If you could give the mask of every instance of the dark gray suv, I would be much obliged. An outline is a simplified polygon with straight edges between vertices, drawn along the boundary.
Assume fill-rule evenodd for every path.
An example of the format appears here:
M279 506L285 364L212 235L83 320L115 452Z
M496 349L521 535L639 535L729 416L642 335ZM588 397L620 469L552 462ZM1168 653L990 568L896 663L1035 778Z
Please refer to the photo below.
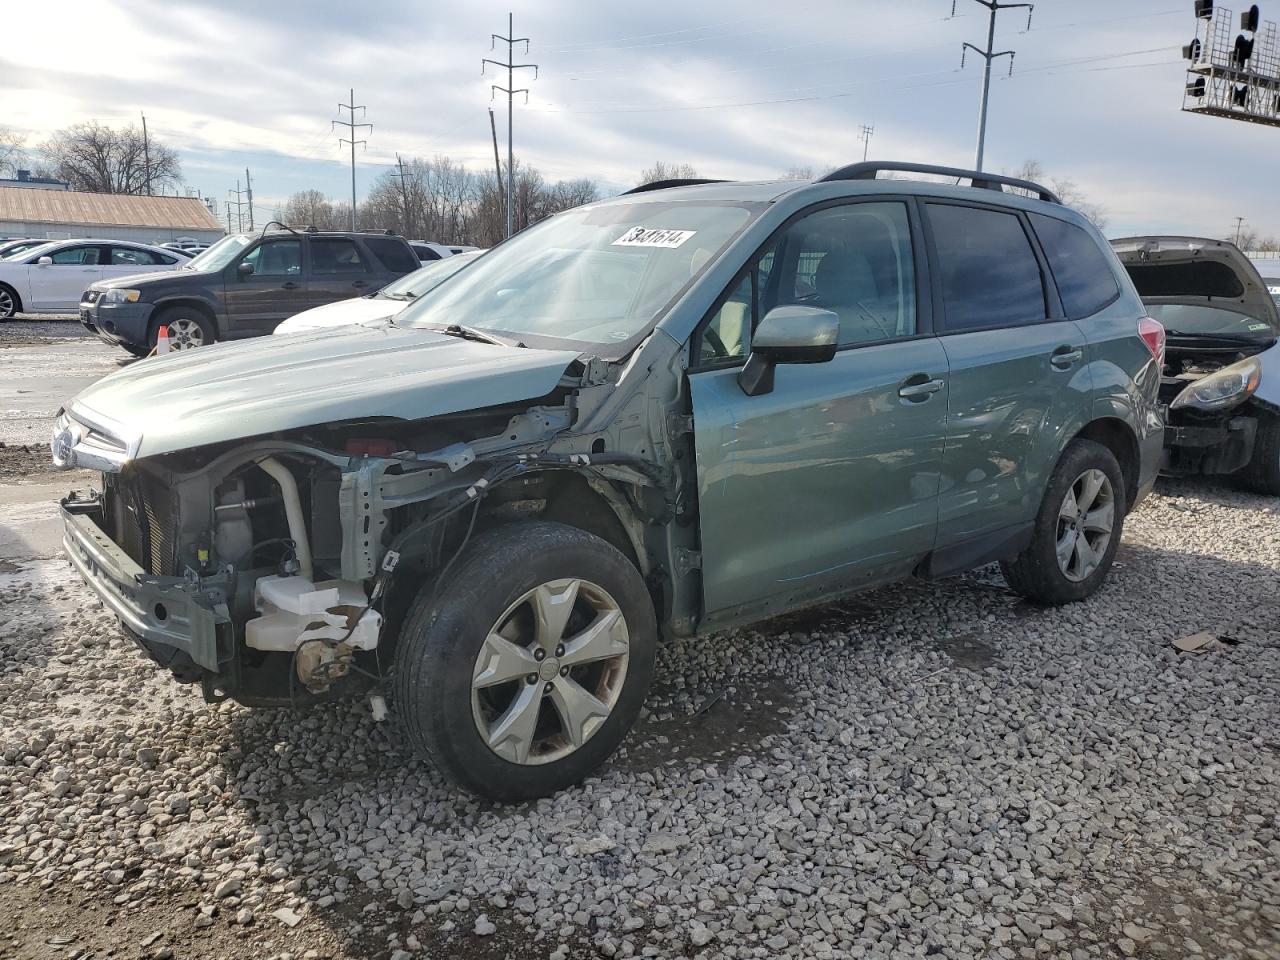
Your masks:
M78 315L83 325L108 343L117 344L142 357L155 347L160 326L167 326L172 349L186 349L218 341L270 334L281 321L304 310L374 291L421 265L408 243L401 237L384 234L300 231L284 228L253 234L228 235L193 259L184 269L163 275L129 276L93 283L82 296Z

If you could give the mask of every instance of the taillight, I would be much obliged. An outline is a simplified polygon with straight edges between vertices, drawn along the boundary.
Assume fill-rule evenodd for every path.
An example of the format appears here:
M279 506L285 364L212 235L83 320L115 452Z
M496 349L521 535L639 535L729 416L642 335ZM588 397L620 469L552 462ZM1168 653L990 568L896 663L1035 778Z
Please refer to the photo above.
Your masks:
M1165 353L1166 333L1164 326L1157 320L1149 316L1144 316L1139 322L1139 335L1157 363L1163 366Z

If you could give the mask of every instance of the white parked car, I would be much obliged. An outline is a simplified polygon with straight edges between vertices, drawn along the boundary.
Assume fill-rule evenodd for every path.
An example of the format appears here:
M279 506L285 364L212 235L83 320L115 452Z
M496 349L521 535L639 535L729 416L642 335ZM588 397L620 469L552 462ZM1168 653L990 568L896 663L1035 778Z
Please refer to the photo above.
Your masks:
M408 241L414 252L422 263L426 263L481 249L470 245L451 245L425 241Z
M126 241L82 239L49 242L33 248L12 259L0 260L0 320L10 319L15 313L64 313L76 311L82 294L93 282L106 279L176 269L190 261L190 256L182 251Z
M485 252L474 250L429 263L372 293L361 297L338 301L304 311L285 320L275 328L274 334L279 335L386 319L394 315L456 273Z

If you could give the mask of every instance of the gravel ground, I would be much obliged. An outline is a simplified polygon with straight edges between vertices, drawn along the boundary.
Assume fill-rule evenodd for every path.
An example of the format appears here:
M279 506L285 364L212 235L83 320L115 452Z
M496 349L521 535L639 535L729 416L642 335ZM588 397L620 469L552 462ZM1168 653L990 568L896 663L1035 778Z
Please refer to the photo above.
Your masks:
M582 787L524 807L498 807L455 794L354 704L298 713L208 705L143 662L60 563L0 575L0 956L285 957L848 957L1280 957L1280 658L1278 502L1206 484L1169 484L1130 520L1110 585L1090 602L1050 611L1019 603L993 569L935 584L913 583L761 626L665 649L647 718L622 755ZM1170 641L1204 629L1223 639L1203 654L1178 654Z

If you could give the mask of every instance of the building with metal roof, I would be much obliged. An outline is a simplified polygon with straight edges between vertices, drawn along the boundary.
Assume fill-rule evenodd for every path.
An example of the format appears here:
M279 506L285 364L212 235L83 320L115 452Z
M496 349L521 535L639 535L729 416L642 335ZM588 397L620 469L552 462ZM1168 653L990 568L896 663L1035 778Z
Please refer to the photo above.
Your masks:
M224 235L225 230L200 199L192 197L138 196L24 188L0 185L0 236L17 236L52 239L93 238L131 240L143 242L166 242L182 237L212 242Z
M9 187L24 189L35 189L69 191L72 187L69 182L52 178L33 175L30 170L18 169L15 178L0 178L0 188Z

